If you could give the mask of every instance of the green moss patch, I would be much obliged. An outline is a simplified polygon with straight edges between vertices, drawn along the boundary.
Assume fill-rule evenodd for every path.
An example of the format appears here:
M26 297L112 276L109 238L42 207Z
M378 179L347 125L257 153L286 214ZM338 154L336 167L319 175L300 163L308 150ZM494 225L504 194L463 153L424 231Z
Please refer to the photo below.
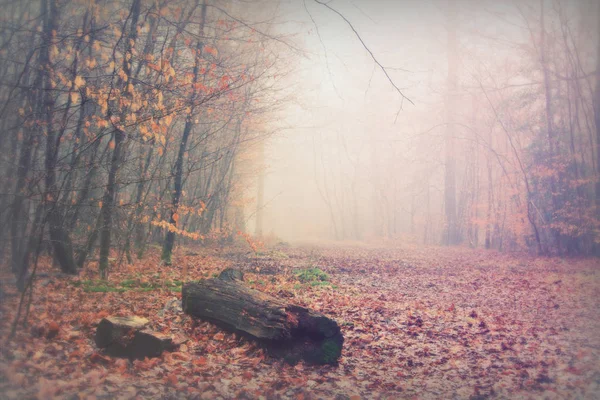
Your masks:
M136 278L129 278L117 283L100 280L88 280L74 281L72 284L77 287L81 287L86 292L97 292L101 293L114 292L136 291L147 292L160 289L163 289L180 292L182 287L182 282L178 280L160 282L156 281L142 281Z
M329 275L325 272L318 268L314 267L300 270L296 274L296 278L303 284L309 285L314 287L318 287L331 286L329 279Z

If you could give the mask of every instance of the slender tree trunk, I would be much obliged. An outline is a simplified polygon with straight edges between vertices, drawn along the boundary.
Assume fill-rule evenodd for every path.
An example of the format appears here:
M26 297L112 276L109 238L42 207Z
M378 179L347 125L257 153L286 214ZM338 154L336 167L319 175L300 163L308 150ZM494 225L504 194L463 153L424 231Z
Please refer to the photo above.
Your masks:
M544 20L544 4L545 0L540 0L541 8L540 52L543 75L545 100L545 113L548 144L548 158L550 161L550 167L554 167L554 157L559 153L555 137L553 122L554 117L552 105L552 93L550 84L548 60L547 59L546 36ZM560 208L557 197L556 180L554 176L550 176L550 191L552 210L552 214ZM558 251L560 251L560 239L558 229L550 228L551 233Z
M11 239L12 269L13 273L18 273L22 266L21 261L23 239L20 234L24 231L24 223L22 215L23 206L25 201L24 190L25 190L26 180L30 166L35 137L34 132L26 129L24 141L21 147L17 171L17 178L15 190L15 196L11 208L11 218L10 231Z
M488 161L487 169L488 173L488 195L487 212L487 216L485 236L485 248L490 250L492 241L492 224L491 220L492 216L493 194L493 190L492 173L491 163Z
M259 238L263 237L263 218L264 196L265 169L265 153L264 148L265 144L262 140L259 144L259 169L258 183L256 218L256 223L255 236Z
M456 27L456 15L457 13L455 0L448 0L448 44L447 48L448 76L447 80L448 84L446 99L447 124L445 135L445 177L444 182L446 226L443 243L447 245L453 245L459 243L456 203L456 164L454 156L454 144L455 128L454 123L456 111L454 105L458 101L455 97L457 94L457 64L458 51Z
M600 150L600 8L597 4L597 17L596 21L598 25L597 48L596 81L594 96L594 102L596 137L596 171L597 173L595 187L595 202L596 212L595 214L597 218L600 214L600 175ZM596 237L596 254L600 256L600 238Z
M53 125L55 103L52 85L53 75L50 57L50 49L53 45L57 24L58 12L56 0L42 0L47 13L44 32L44 40L46 45L42 47L42 63L45 76L44 93L44 111L46 131L45 174L46 199L48 208L48 219L50 237L54 252L55 258L63 272L73 274L77 272L73 256L71 241L65 228L59 206L59 195L56 183L56 169L59 141L55 134Z
M183 187L182 181L183 179L183 164L188 141L193 125L194 102L196 97L196 93L193 89L190 99L190 104L191 110L186 119L175 167L174 188L172 195L171 213L169 222L173 225L177 227L179 205ZM167 265L171 264L172 251L175 240L175 232L168 230L164 242L162 254L162 259ZM198 82L200 66L200 58L203 47L203 43L200 39L197 41L196 56L193 73L193 85ZM199 28L199 37L203 38L207 6L205 0L202 6L201 13L201 20Z
M131 238L133 231L138 229L141 225L138 220L143 210L143 203L142 203L145 185L145 181L147 177L148 170L152 159L153 151L153 146L150 146L146 155L145 162L140 162L140 176L136 188L136 193L134 203L136 205L135 209L131 212L128 219L125 246L124 250L126 254L129 264L133 262L131 254ZM141 153L140 157L143 161L142 155Z
M125 134L120 128L117 128L113 136L114 144L114 148L111 160L107 185L102 201L101 214L102 225L100 231L100 243L99 266L102 279L106 279L108 275L108 259L111 242L112 218L115 201L115 196L117 188L117 174L120 166ZM133 0L131 11L130 31L126 43L126 50L122 66L124 72L128 79L131 77L131 64L130 60L132 53L132 48L137 36L137 28L140 12L141 0ZM126 82L119 78L119 82L123 88L123 92L126 93ZM121 123L124 123L125 114L125 110L120 110L121 114Z

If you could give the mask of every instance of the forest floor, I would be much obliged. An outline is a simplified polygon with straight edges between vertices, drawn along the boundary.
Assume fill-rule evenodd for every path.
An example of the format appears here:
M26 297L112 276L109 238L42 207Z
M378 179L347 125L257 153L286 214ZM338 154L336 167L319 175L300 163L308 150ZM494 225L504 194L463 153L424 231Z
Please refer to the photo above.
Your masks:
M99 283L95 263L91 263L77 278L58 276L44 259L40 266L27 328L20 327L14 340L6 342L19 298L4 269L0 307L0 398L15 399L39 398L96 399L130 398L273 399L473 399L599 399L600 395L600 260L543 258L457 248L379 245L277 246L257 254L245 248L205 249L178 248L172 267L160 266L157 248L137 263L113 268L108 283ZM247 284L257 289L324 313L339 322L345 337L344 350L338 366L289 365L268 356L254 344L207 323L195 321L180 311L181 281L211 277L228 266L244 270ZM95 326L104 316L133 314L150 319L152 328L186 341L176 352L164 353L161 358L131 361L106 357L94 347Z

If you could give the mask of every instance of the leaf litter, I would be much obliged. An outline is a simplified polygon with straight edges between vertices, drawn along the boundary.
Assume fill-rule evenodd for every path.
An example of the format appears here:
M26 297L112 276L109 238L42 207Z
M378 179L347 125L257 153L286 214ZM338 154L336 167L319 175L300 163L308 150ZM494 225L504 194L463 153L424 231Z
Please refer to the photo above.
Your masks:
M425 399L591 399L600 398L600 266L597 259L542 258L459 248L392 246L309 245L280 248L259 257L242 249L196 249L175 255L174 267L161 266L157 251L129 266L123 265L111 272L109 283L116 287L127 287L121 282L134 282L150 289L112 292L89 292L80 282L97 280L97 269L93 262L76 279L52 275L51 260L44 260L35 290L27 327L20 327L16 337L6 345L18 298L15 288L5 284L0 312L0 330L3 344L0 355L0 393L2 398L135 399L155 398L178 399L394 399L398 398ZM179 304L181 294L172 283L213 277L226 267L243 269L249 286L324 313L338 321L345 337L343 354L338 366L290 365L268 356L252 342L182 313ZM108 357L95 348L93 338L96 325L105 315L133 315L149 318L152 330L175 336L180 348L159 358L132 361ZM328 277L328 285L311 285L298 278L301 270L322 270Z

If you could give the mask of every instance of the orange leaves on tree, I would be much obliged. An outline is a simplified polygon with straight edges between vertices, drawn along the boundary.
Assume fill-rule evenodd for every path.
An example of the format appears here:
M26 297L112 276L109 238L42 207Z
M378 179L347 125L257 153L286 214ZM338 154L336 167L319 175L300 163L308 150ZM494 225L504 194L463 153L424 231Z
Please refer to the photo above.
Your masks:
M147 65L148 67L149 68L155 71L160 72L161 70L160 66L156 64L152 63L148 63Z
M229 85L229 83L231 79L229 76L225 75L223 76L222 76L219 82L219 88L222 90L227 89Z
M164 17L168 15L169 15L169 10L168 6L162 6L164 7L160 8L159 13L160 16Z
M258 240L254 240L251 236L250 234L240 231L237 232L238 235L243 237L251 248L256 253L261 249L264 247L264 243Z
M95 68L97 64L97 62L95 58L89 58L87 59L86 59L85 63L88 68L91 69Z
M128 81L128 77L126 73L121 69L116 73L123 82L127 82Z
M146 137L150 136L148 129L148 127L144 124L140 124L138 128L140 133L141 134L143 138L148 138Z
M189 232L178 228L173 224L167 221L153 220L155 221L151 221L151 225L163 228L178 235L189 238L195 240L200 240L204 237L198 233L194 232Z
M74 88L77 89L80 87L84 86L86 83L85 79L78 75L77 75L73 82Z
M161 121L166 127L170 126L173 119L173 116L170 114L162 118Z
M203 83L199 82L194 84L193 83L193 87L196 91L207 92L208 92L208 89Z
M217 57L218 53L218 50L214 47L206 45L203 49L204 53L209 54L210 54L215 57Z

